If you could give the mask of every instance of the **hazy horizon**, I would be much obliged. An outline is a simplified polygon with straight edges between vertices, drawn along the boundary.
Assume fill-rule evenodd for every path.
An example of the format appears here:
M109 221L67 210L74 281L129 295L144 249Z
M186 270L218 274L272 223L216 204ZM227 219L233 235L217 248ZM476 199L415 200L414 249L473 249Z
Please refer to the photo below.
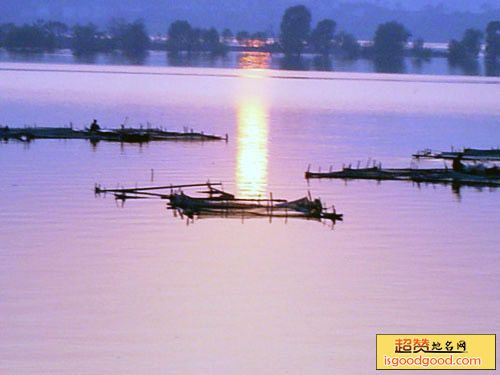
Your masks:
M312 11L313 25L323 18L330 18L336 21L338 31L343 30L353 34L360 39L371 39L378 24L395 19L405 24L415 37L423 37L428 41L447 41L452 38L460 38L464 30L471 27L484 30L488 21L500 19L500 8L497 1L489 0L474 2L463 0L446 1L430 0L421 1L415 0L398 1L394 0L359 1L353 0L336 0L328 2L317 0L279 0L271 2L260 0L244 3L233 0L224 1L210 0L186 0L181 3L169 0L160 3L152 0L97 0L90 3L73 0L22 0L3 4L0 16L0 23L31 23L38 19L61 21L70 24L92 22L105 29L112 18L123 18L128 20L143 19L150 34L165 33L170 23L178 19L185 19L197 27L215 27L220 31L226 27L235 32L240 30L255 31L265 31L271 35L277 35L283 12L287 7L302 3Z

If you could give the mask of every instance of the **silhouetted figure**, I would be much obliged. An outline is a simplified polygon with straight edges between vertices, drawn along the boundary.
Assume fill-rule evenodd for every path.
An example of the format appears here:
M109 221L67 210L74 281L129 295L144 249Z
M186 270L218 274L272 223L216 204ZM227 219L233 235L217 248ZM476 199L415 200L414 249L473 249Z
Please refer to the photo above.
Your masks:
M0 128L0 133L2 134L2 138L6 141L9 139L9 132L10 130L8 126L3 127L5 128Z
M97 120L95 119L94 119L90 127L90 131L98 131L100 130L100 126L97 124Z
M453 160L452 167L454 171L459 172L463 172L464 170L464 165L461 161L463 156L463 153L458 153L457 158L456 156Z

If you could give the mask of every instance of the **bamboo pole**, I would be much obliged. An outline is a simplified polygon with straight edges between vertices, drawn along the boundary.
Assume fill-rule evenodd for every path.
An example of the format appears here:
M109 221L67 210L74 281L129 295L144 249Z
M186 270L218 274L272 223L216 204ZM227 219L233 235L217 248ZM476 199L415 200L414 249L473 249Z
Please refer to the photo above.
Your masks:
M133 188L111 189L103 189L98 186L96 188L96 192L104 193L107 192L130 192L139 191L152 190L171 189L178 188L207 186L206 182L201 184L194 184L176 185L172 185L152 187L139 187ZM210 185L216 185L220 186L222 184L218 183L210 183Z

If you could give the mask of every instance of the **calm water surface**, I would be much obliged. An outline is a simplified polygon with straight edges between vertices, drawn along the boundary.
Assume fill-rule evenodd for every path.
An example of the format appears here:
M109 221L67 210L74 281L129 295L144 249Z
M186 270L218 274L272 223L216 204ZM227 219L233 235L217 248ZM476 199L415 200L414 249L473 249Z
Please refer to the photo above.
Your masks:
M417 74L479 76L500 76L500 68L486 65L483 56L466 64L450 65L446 57L434 57L429 60L406 57L399 64L384 66L377 65L370 59L361 58L354 60L346 60L332 56L326 60L317 55L309 54L303 54L299 62L290 62L280 53L257 52L251 51L241 52L231 51L223 56L214 56L207 53L181 54L176 57L168 56L165 51L149 51L147 55L142 58L128 58L119 53L99 54L80 58L73 56L70 50L61 50L51 53L30 53L10 52L4 49L0 49L0 62L36 63L41 64L79 64L112 65L138 65L162 67L169 66L173 67L224 68L261 68L326 71L345 72L383 72Z
M495 333L500 330L499 256L500 190L465 188L456 193L449 186L415 185L403 182L344 181L307 181L302 177L308 166L327 168L374 158L387 166L410 166L410 154L421 148L500 147L500 79L340 73L322 73L249 70L1 63L0 68L0 124L85 127L96 117L103 126L151 124L178 131L186 127L229 136L229 142L188 143L168 142L140 146L80 141L37 140L30 144L0 143L0 369L2 374L94 374L98 373L143 374L375 374L375 333ZM165 201L129 201L122 209L111 196L96 198L93 193L94 182L110 187L118 185L196 183L208 180L223 182L225 189L250 198L267 194L294 200L311 192L344 214L345 220L332 227L311 221L212 219L187 223L165 209ZM422 166L441 166L443 162L426 162Z

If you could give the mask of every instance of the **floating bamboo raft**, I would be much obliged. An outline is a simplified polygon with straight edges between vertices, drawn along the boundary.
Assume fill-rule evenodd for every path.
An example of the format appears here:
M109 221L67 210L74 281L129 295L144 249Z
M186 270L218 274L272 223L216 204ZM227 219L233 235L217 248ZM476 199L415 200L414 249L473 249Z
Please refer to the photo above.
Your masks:
M82 130L77 130L67 127L40 127L12 128L0 127L0 138L6 140L12 139L21 141L28 142L34 139L86 139L93 142L104 141L131 143L143 143L153 141L207 141L228 140L228 136L223 137L214 135L209 135L202 132L185 131L181 132L165 131L157 128L153 129L122 128L120 129L104 129L93 131L88 129Z
M292 201L281 199L274 199L271 193L269 199L236 198L233 194L223 191L220 183L205 183L201 184L175 185L144 187L109 189L103 188L99 185L95 185L95 195L109 193L113 194L117 200L125 201L131 199L141 199L156 198L169 200L167 207L182 217L186 216L190 219L199 218L221 217L228 218L242 218L275 217L290 218L311 219L320 221L326 219L333 221L342 220L343 215L336 212L335 208L327 209L320 199L312 199L310 195L306 197ZM195 197L185 194L183 190L189 188L205 188L206 190L198 191L202 196Z
M411 156L418 159L421 158L446 159L453 159L457 158L461 155L462 160L477 161L500 161L500 149L478 149L466 148L462 151L457 151L453 150L448 152L432 151L434 150L427 149L419 151Z
M500 186L500 170L496 168L491 168L482 174L468 173L461 173L448 168L438 169L384 169L376 166L371 168L362 168L358 169L348 168L344 168L340 171L318 172L314 172L306 171L305 175L306 179L318 178L349 179L389 180L397 180L419 182L453 184L458 184L474 186L485 186L496 187Z

